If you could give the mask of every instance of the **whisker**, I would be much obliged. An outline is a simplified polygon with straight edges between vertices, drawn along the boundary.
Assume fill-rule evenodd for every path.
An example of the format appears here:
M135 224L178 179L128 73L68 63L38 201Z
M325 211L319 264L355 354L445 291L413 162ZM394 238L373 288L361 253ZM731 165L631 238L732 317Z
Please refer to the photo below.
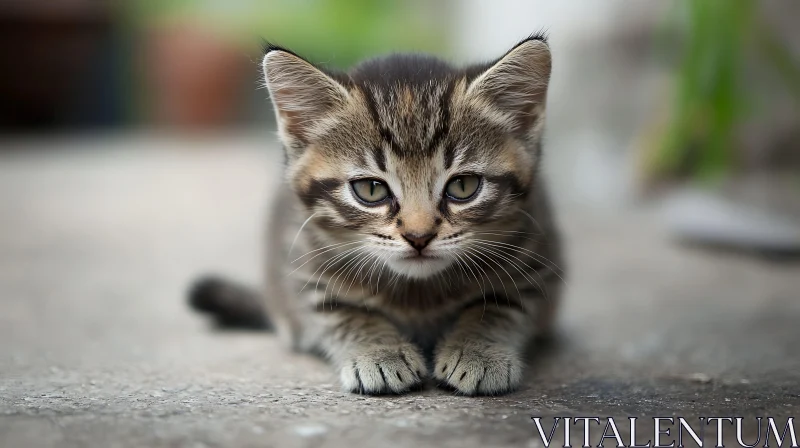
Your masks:
M492 235L505 237L514 236L518 238L524 239L535 243L541 243L541 241L529 237L517 235L513 235L490 232L480 231L478 232L473 232L473 234L478 235Z
M362 243L362 241L356 241L349 243L342 243L328 249L315 255L307 260L292 271L286 275L291 275L311 261L319 256L323 254L342 247L358 243Z
M321 281L321 278L327 270L335 264L337 259L340 259L347 256L347 254L357 251L361 247L357 247L348 250L336 256L322 264L310 277L306 283L301 290L302 291L308 284L313 278L313 275L320 269L324 267L323 271L319 275L316 282L314 292L318 293L319 282ZM326 289L323 295L322 305L322 309L324 310L325 300L326 300L327 284L326 285ZM333 307L331 304L331 310Z
M313 278L313 276L321 269L325 268L318 277L315 287L315 291L317 291L322 275L339 260L344 257L352 253L361 248L361 246L357 247L348 249L347 250L333 257L322 264L312 273L309 279L301 290L302 291L308 284Z
M509 233L514 233L523 234L536 235L535 233L515 230L497 229L481 229L483 230L473 231L473 233L484 232L490 232Z
M288 256L291 256L291 253L297 241L299 236L305 226L310 222L313 217L317 215L318 212L315 212L306 219L302 224L296 234L289 249Z
M517 209L517 211L523 214L530 219L533 224L539 229L539 235L543 235L544 234L544 230L535 218L523 209Z
M533 259L538 261L555 272L566 285L566 281L555 271L564 271L558 265L550 260L546 257L526 248L508 243L483 239L475 238L474 241L480 241L497 245L501 246L510 250L514 250L520 253L526 254ZM544 264L545 262L551 265Z
M489 278L489 282L492 289L492 293L495 299L496 305L499 311L499 304L497 301L497 294L494 287L493 283L484 269L477 264L477 261L475 264L477 268L481 270L486 278ZM469 254L472 254L476 256L483 262L480 252L474 249L467 248L465 252ZM500 276L494 268L487 264L487 266L495 272L495 275ZM504 284L501 281L501 286L503 286L504 291L506 295L508 294Z
M496 252L493 252L495 256L499 257L514 268L518 272L522 275L523 278L534 286L540 291L543 290L542 286L533 278L528 275L522 270L520 268L517 263ZM511 275L506 271L515 287L518 293L518 299L521 307L524 311L525 309L524 303L522 299L522 294L519 290L516 283Z
M399 279L401 275L399 272L394 272L393 276L391 277L389 282L387 285L388 288L391 288Z
M323 293L323 304L327 297L327 293L328 289L333 285L333 289L337 288L336 287L336 282L340 274L345 269L349 266L353 259L357 259L357 255L364 247L360 247L351 254L354 258L346 261L344 265L339 266L333 273L326 284ZM333 299L335 298L332 293L331 300L331 309L333 309ZM324 274L324 270L323 272L320 277Z
M485 271L478 266L478 264L469 252L465 251L461 253L467 260L471 266L474 266L476 271L480 270L483 274L479 279L484 288L486 288L486 280L488 276ZM494 293L494 285L492 285L492 290Z
M305 253L299 257L291 261L291 263L294 263L306 256L329 248L340 247L338 246L346 245L358 242L362 242L365 240L358 240L356 241L340 242L331 244L315 249Z
M469 265L465 261L465 265L475 279L478 286L481 290L484 301L484 312L485 310L486 302L485 291L480 281L479 281L477 276ZM454 252L455 257L461 258L459 254Z
M525 251L518 247L511 245L511 248L507 245L500 245L501 243L495 241L479 239L472 239L477 244L481 244L488 247L492 247L508 256L515 258L532 271L538 274L538 270L523 261L514 255L515 252L522 256L526 256L539 263L541 263L541 266L549 270L552 270L549 266L545 265L542 260L535 258L536 253L531 251Z
M504 291L504 294L509 301L510 305L510 300L508 292L504 282L500 279L500 275L494 267L490 264L486 263L487 267L488 267L494 272L496 276L500 281ZM478 255L482 259L486 255L480 252L479 248L475 247L468 247L464 250L472 251ZM492 259L490 256L486 256L486 259L492 261L496 264L502 268L502 267L497 261ZM515 283L512 278L511 277L512 283Z
M537 287L545 296L547 299L547 293L545 288L535 279L529 274L520 269L519 265L508 257L510 257L518 261L525 267L534 271L530 266L520 259L512 254L505 253L492 249L491 246L484 246L484 250L494 254L508 263L513 267L527 280L533 285ZM480 241L475 241L476 244L484 245L486 244ZM540 279L544 282L544 279L539 275Z
M388 262L388 258L385 258L383 264L382 264L380 269L378 272L378 276L376 280L376 292L378 292L380 288L380 280L384 271L385 271L385 267Z
M335 289L335 283L341 275L344 269L348 269L345 272L349 275L350 270L350 266L355 266L355 264L359 259L359 255L360 251L366 249L363 246L359 248L360 250L355 252L352 259L347 261L344 266L338 269L331 278L331 284L333 284ZM339 288L336 294L340 291L343 286L343 282ZM327 285L326 287L325 293L327 293ZM346 281L346 278L342 281ZM334 297L332 294L332 298ZM332 292L333 295L333 289Z
M359 275L368 262L372 259L376 257L376 255L371 253L367 253L364 257L363 261L359 265L358 269L353 276L349 286L345 293L346 297ZM347 276L344 280L346 281Z
M376 255L375 254L375 259L376 261L369 270L367 274L368 276L367 281L368 279L368 286L370 293L373 293L372 281L372 277L375 271L380 263L380 256ZM375 289L375 293L379 292L378 291L378 285L376 281Z
M517 295L520 299L521 305L524 311L524 304L522 304L521 296L522 296L521 292L520 292L515 280L511 274L506 270L502 263L496 260L492 255L493 254L488 254L487 258L501 268L508 277L515 289L517 293ZM509 296L507 296L507 301L509 306L511 306L511 301Z
M453 256L453 261L455 261L460 270L460 276L462 280L466 281L465 279L466 273L463 268L459 260L455 255L454 250L450 249L444 249L446 252Z
M446 296L446 293L443 287L442 282L443 274L440 270L440 272L437 272L433 278L435 281L437 286L441 293L442 297Z
M448 290L452 290L452 286L451 279L452 281L451 273L451 269L448 268L443 271L443 279L445 280ZM444 274L447 274L445 278Z
M380 261L380 255L372 253L368 256L368 260L374 258L375 262L369 270L367 281L368 279L368 290L369 294L373 294L373 290L371 284L372 271L377 265ZM365 308L367 307L366 302L366 297L364 297L363 300ZM346 296L349 292L349 287L348 290L345 294ZM375 294L377 294L377 284L376 286L376 290Z
M335 297L341 297L340 295L341 291L351 274L360 266L366 257L363 251L354 256L350 262L350 266L343 274L342 280L340 284L338 289L335 294Z

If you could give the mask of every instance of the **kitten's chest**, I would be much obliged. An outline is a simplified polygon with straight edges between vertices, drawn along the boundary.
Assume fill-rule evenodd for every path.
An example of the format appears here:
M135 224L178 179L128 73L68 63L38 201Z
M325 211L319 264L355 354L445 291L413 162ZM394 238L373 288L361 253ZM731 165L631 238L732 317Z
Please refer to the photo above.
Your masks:
M371 306L377 309L385 316L393 322L403 335L421 347L432 347L440 337L450 329L464 308L475 300L468 290L441 290L437 288L415 288L406 286L405 288L397 288L386 294L377 294L372 297Z
M416 281L412 282L396 282L382 285L371 294L371 305L377 307L385 314L391 316L399 322L406 322L410 325L419 322L437 322L456 313L468 303L480 296L479 290L466 283L458 283L452 282L448 284L432 281Z
M422 349L427 357L432 357L434 348L439 340L451 329L458 318L460 310L464 307L456 307L447 309L442 308L430 313L412 313L406 312L393 314L390 318L403 336L410 341Z

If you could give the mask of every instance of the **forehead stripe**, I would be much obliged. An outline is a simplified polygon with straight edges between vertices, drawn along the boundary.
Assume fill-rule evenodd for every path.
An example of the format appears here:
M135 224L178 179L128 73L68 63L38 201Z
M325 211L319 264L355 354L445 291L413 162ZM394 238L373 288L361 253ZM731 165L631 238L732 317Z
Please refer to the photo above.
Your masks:
M450 98L455 84L452 81L447 83L447 84L439 99L438 118L435 131L429 144L429 153L432 155L440 143L447 135L449 131L450 119L450 109L449 111Z
M378 129L382 141L391 147L394 152L399 152L397 149L395 139L391 131L382 121L379 113L377 109L376 101L372 94L368 88L361 89L366 105L375 125ZM374 148L373 153L376 163L381 170L386 172L386 162L385 155L382 148Z
M382 139L387 143L391 145L394 143L394 139L389 129L381 120L380 114L377 109L376 101L369 89L361 89L368 110L373 120L374 124L379 130Z
M376 164L381 171L387 172L386 161L386 157L382 147L374 147L372 151L373 156Z

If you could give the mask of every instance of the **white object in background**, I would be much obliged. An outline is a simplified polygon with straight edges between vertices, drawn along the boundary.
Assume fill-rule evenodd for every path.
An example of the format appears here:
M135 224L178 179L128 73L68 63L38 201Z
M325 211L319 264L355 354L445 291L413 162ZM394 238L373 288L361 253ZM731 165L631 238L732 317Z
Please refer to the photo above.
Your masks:
M699 191L682 191L672 195L664 204L663 213L669 231L681 240L697 243L749 250L783 253L800 253L800 224L791 221L769 213L731 202L711 194Z

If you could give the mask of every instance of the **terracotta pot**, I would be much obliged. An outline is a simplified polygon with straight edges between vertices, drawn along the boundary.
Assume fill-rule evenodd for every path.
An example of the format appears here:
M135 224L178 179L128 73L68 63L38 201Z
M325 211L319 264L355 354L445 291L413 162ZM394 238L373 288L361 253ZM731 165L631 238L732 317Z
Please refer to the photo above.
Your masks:
M186 24L154 29L148 32L145 59L145 73L148 79L149 118L157 126L192 131L219 129L233 123L239 111L243 83L249 64L244 51L197 26Z

